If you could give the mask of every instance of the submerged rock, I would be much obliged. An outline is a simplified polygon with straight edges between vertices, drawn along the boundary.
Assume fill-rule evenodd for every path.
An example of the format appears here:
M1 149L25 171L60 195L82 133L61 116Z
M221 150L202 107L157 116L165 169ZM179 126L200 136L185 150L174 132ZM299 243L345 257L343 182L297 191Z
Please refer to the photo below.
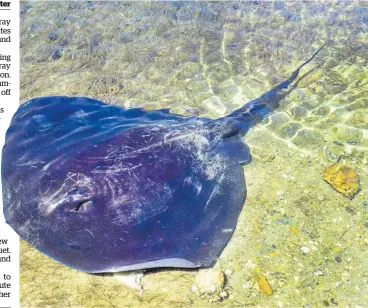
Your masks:
M195 284L192 286L191 291L196 294L209 300L209 302L216 302L228 297L228 293L223 290L225 283L226 278L224 273L220 270L211 269L207 270L203 270L199 272L196 278Z
M141 284L141 279L143 278L144 274L143 272L118 272L113 274L113 277L117 279L124 284L129 287L140 291L143 291L143 288Z
M264 293L270 296L271 294L272 296L273 291L270 285L264 275L260 275L260 277L258 283L259 289Z
M348 166L341 164L336 163L324 169L323 179L329 183L333 188L347 197L351 199L359 192L360 188L359 177L356 171L352 168Z

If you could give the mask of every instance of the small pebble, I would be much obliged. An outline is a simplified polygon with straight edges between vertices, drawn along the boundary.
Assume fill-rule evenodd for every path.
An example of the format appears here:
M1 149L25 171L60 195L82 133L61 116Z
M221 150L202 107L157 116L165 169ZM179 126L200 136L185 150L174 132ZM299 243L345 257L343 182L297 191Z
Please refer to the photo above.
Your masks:
M230 269L226 269L225 271L225 275L228 276L232 274L233 272L233 270L229 268Z
M299 248L301 249L300 250L304 253L306 254L310 252L310 249L308 247L304 246L303 246Z
M225 284L225 275L222 271L213 269L209 269L207 270L203 270L198 272L195 283L190 290L194 293L199 294L211 294L220 293Z
M336 262L341 263L339 262L343 262L342 261L341 257L337 256L338 257L335 257Z
M57 33L53 32L51 32L48 34L48 38L52 41L55 41L58 37Z
M62 54L61 50L59 49L58 49L54 51L51 57L53 60L57 60L61 58Z
M314 272L315 277L316 276L322 276L323 274L322 270L318 269Z

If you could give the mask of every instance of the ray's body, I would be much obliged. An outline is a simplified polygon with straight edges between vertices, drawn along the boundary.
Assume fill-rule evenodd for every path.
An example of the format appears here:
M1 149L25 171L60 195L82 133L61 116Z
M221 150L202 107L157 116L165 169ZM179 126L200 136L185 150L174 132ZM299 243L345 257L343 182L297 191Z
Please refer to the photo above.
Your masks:
M208 266L213 263L232 235L246 196L246 189L242 165L250 160L249 149L241 137L255 124L277 107L283 96L282 90L287 88L297 77L301 67L314 58L318 51L294 72L290 78L255 100L225 117L215 120L193 116L186 117L170 113L166 110L147 111L137 108L128 109L110 105L85 97L46 97L34 99L20 106L13 118L7 133L2 155L2 176L4 212L7 221L18 234L39 250L67 266L88 272L109 272L156 267L193 267Z

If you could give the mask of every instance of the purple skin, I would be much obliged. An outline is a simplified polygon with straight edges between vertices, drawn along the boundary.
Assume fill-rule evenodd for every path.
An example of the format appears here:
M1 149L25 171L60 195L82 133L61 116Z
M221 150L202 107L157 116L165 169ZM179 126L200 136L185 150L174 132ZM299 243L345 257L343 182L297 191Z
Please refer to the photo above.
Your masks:
M282 97L281 90L287 88L299 73L300 66L290 78L262 96L226 117L215 120L193 116L187 117L171 114L166 110L146 111L137 108L131 109L108 105L92 99L80 97L47 97L34 99L20 106L13 118L7 133L2 155L2 173L4 212L7 223L24 239L39 250L63 264L79 270L93 273L110 272L158 267L179 267L190 268L212 265L232 235L245 199L246 191L242 165L250 160L249 149L241 138L250 128L275 108Z

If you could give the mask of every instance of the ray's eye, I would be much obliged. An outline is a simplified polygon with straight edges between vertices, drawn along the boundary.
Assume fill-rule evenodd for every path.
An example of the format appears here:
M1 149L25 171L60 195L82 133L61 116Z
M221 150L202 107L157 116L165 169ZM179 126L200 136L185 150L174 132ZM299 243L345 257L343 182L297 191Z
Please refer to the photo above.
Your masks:
M93 208L93 204L91 200L84 200L82 201L81 201L70 208L70 207L65 209L69 212L79 213L81 214L91 212L89 211Z
M75 212L81 213L86 212L92 208L92 204L93 205L91 200L86 200L81 202L80 202L77 207L76 206Z

